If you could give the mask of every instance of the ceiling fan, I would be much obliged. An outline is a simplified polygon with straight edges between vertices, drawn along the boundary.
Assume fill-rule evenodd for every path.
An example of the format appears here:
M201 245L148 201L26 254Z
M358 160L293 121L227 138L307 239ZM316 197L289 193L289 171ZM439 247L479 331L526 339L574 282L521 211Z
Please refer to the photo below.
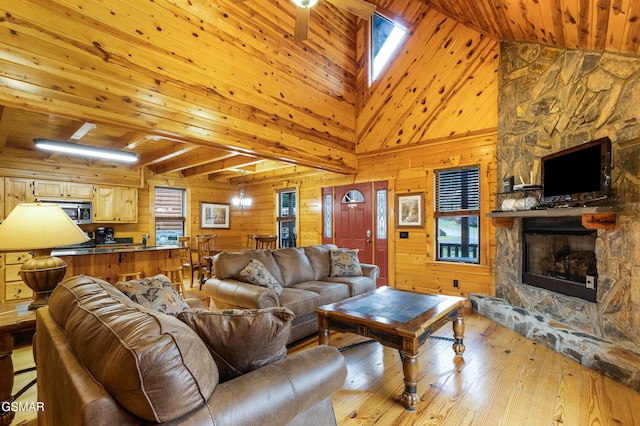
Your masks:
M294 35L294 41L302 41L308 38L310 15L310 9L316 4L318 0L292 0L297 7ZM363 19L367 20L371 18L376 6L364 0L326 0L334 5L343 9ZM235 4L246 0L234 0Z

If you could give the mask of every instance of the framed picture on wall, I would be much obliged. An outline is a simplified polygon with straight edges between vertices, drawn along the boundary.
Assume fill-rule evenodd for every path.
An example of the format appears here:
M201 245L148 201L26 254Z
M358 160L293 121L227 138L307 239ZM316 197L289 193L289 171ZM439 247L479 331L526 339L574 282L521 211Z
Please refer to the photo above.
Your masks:
M204 202L200 202L200 206L201 228L207 228L222 229L230 227L230 205L228 204Z
M424 192L419 193L397 194L396 197L396 209L395 213L396 217L396 227L424 227Z

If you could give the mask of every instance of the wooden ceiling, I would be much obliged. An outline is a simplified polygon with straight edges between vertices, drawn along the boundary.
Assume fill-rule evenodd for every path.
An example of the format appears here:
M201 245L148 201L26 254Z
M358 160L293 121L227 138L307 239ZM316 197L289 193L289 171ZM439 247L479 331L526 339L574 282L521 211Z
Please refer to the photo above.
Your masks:
M188 1L148 0L136 6L129 3L52 0L41 5L28 0L14 0L0 5L0 153L13 155L36 155L46 160L57 159L35 150L32 139L36 137L66 140L87 121L97 126L79 140L80 143L136 151L153 174L180 173L183 176L209 176L210 179L229 179L242 174L256 177L282 176L316 168L350 174L356 170L356 148L368 135L358 131L356 115L364 110L357 106L356 51L363 41L357 36L364 24L353 15L322 1L312 10L309 39L306 42L293 42L295 6L288 0L250 0L236 5L232 0ZM638 55L640 46L640 0L422 0L420 13L413 13L409 31L418 27L424 7L452 19L492 40L507 39L589 50L605 50ZM371 1L387 15L411 16L410 7L419 10L411 1Z

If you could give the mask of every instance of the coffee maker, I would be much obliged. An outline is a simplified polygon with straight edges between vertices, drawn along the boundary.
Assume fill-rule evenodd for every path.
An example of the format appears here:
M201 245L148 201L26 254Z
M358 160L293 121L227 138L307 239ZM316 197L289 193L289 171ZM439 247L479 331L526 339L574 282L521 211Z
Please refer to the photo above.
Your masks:
M97 227L95 230L95 240L96 244L105 244L106 242L106 228L104 227Z
M97 227L95 230L95 238L96 244L112 244L116 242L115 240L114 229L113 227Z

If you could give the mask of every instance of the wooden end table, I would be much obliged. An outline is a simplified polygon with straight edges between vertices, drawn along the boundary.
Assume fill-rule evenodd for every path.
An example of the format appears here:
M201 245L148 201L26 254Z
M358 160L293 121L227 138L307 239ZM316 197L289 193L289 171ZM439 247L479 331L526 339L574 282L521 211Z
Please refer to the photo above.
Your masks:
M0 426L6 426L11 423L15 415L14 411L4 410L5 406L12 401L12 393L14 381L14 369L11 356L14 345L14 336L17 332L34 329L36 328L36 311L27 309L30 302L9 302L0 304Z
M452 340L455 356L461 356L466 349L463 343L464 327L463 315L465 298L452 296L430 295L397 290L387 287L381 287L375 290L332 304L321 306L314 310L318 314L319 330L319 344L329 344L329 333L330 329L369 337L383 345L399 350L402 357L405 388L401 400L407 411L415 411L419 400L417 392L418 364L417 355L420 347L427 339L432 334L448 321L453 321L453 336Z

